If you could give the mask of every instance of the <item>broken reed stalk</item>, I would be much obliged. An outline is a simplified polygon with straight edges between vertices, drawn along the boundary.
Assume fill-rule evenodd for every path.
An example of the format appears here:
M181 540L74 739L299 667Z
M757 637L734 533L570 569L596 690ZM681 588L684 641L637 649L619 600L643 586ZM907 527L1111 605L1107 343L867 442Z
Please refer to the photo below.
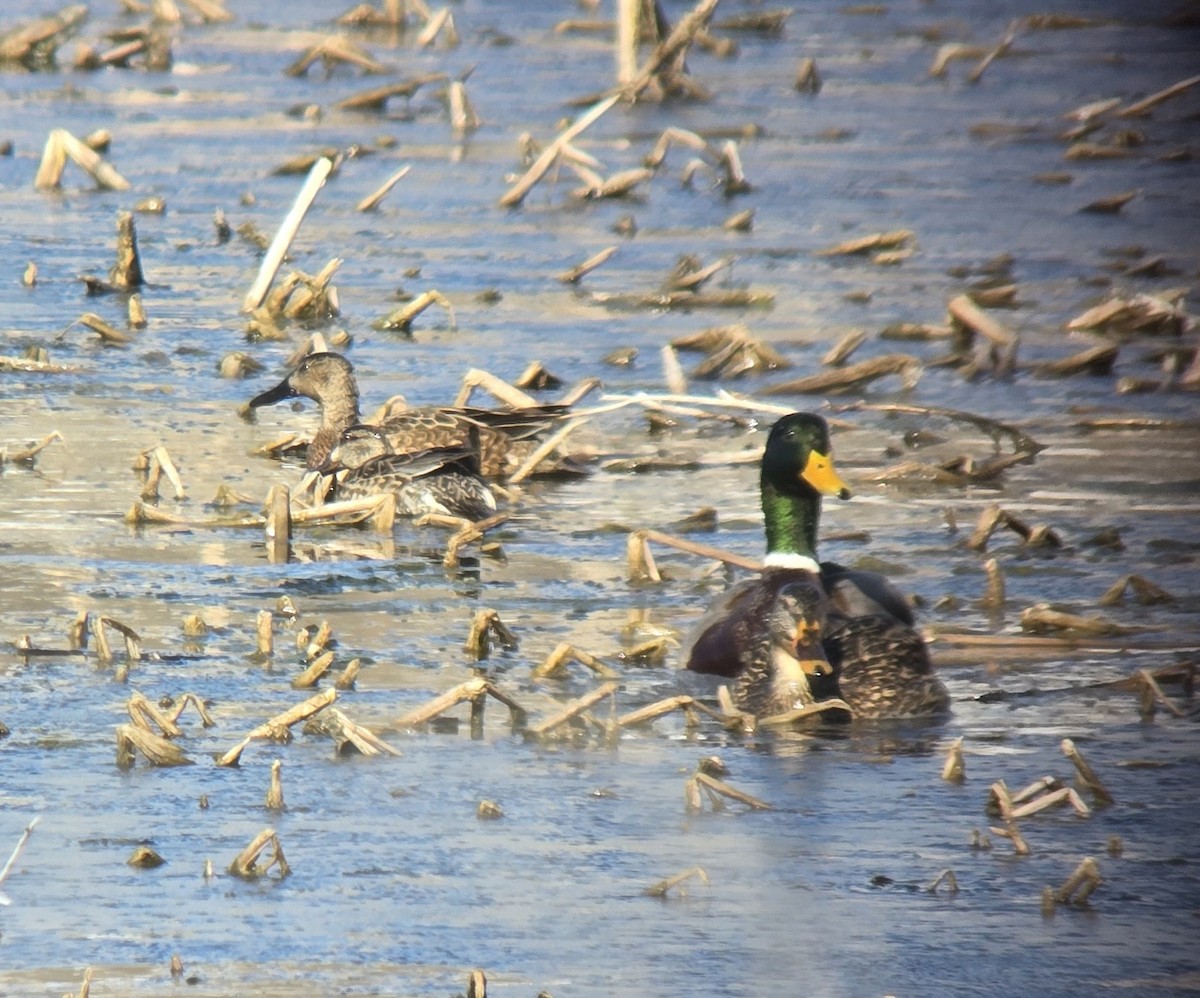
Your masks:
M204 703L195 693L184 693L175 705L175 709L167 716L174 722L178 721L190 703L196 709L196 713L200 716L200 726L210 728L216 724Z
M143 755L151 765L164 767L190 765L192 761L180 747L168 739L151 731L133 724L124 723L116 727L117 754L117 766L121 769L131 768L135 760L135 750Z
M508 519L508 513L499 513L482 520L468 523L455 532L448 540L446 550L443 557L443 566L448 569L455 568L459 563L459 553L463 547L480 540L484 537L486 531L503 523Z
M670 890L679 886L690 879L697 878L707 886L710 882L706 871L700 867L693 867L666 878L644 889L644 895L655 897L665 897ZM681 889L680 894L687 893Z
M952 322L981 335L989 341L996 353L996 369L998 374L1009 374L1015 365L1017 351L1019 346L1019 337L984 312L969 295L964 294L951 299L947 306Z
M803 720L829 712L836 712L835 716L846 715L853 716L853 712L849 704L840 698L832 697L827 699L803 705L778 714L765 716L757 719L757 725L764 727L790 727L797 721Z
M366 212L374 210L395 185L400 180L412 169L409 165L405 165L388 178L376 191L364 198L357 204L355 210L359 212Z
M1015 19L1009 24L1004 36L996 46L987 52L979 62L966 77L966 81L970 83L976 83L981 79L983 74L994 60L1006 54L1014 41L1018 30L1021 25L1021 19Z
M597 703L607 697L615 695L620 685L618 681L609 681L589 693L570 702L554 715L529 728L527 734L533 738L541 738L582 714Z
M41 816L39 815L33 818L23 831L4 866L0 870L0 886L2 886L12 870L29 839ZM7 897L0 891L0 906L8 903Z
M551 436L541 443L515 471L508 477L507 482L511 484L516 484L523 481L536 471L537 467L580 425L587 420L583 417L570 420Z
M577 648L569 642L560 642L542 663L533 670L530 677L537 680L562 676L564 674L566 664L572 661L580 663L589 669L596 675L604 679L616 679L620 674L607 666L596 657L587 652Z
M1059 788L1062 784L1057 778L1048 775L1041 778L1019 791L1014 793L1010 792L1008 801L1011 808L1033 799L1039 795ZM1000 802L997 798L997 807Z
M285 809L281 777L282 760L276 759L271 763L269 788L266 795L264 804L268 809L277 811Z
M486 391L502 403L513 408L537 407L539 403L535 398L488 371L472 367L464 374L459 391L451 405L458 407L467 405L475 388L479 388Z
M1054 900L1058 903L1072 903L1078 905L1084 904L1090 895L1102 882L1097 861L1091 857L1086 857L1078 866L1054 894Z
M166 475L174 491L174 498L179 501L188 498L181 477L167 448L160 444L142 456L148 463L146 474L147 482L142 492L142 498L149 500L158 497L158 483L162 474Z
M675 395L685 395L688 390L688 382L678 358L678 353L672 345L666 344L661 349L661 354L664 372L664 381L669 392Z
M618 251L619 247L614 245L604 248L582 262L559 275L558 280L563 283L575 284L583 277L602 265Z
M1087 817L1091 811L1073 789L1062 787L1013 808L1011 812L1011 818L1016 819L1030 816L1055 805L1069 803L1080 817Z
M878 232L844 241L833 246L816 251L814 255L821 257L845 255L862 255L881 249L892 249L902 246L914 236L912 230L902 229L883 232Z
M260 610L256 618L256 657L263 659L270 658L273 654L273 614L268 610Z
M1159 104L1180 94L1200 84L1200 74L1185 79L1153 94L1115 113L1119 117L1132 117L1142 115Z
M337 690L344 691L353 689L358 675L361 670L361 661L358 657L350 661L343 669L341 673L335 680L334 685Z
M634 78L637 70L637 50L640 22L640 13L644 5L643 0L617 0L615 49L618 85L628 85Z
M965 778L965 766L962 749L963 737L959 736L951 743L941 775L944 781L956 783L962 783Z
M383 753L400 757L400 751L389 745L367 728L353 721L335 707L322 714L306 726L305 731L314 730L327 735L334 740L338 755L345 754L348 745L363 756L373 756Z
M331 689L317 694L279 714L254 728L242 741L228 751L217 760L217 766L233 766L238 764L241 754L252 741L260 739L273 739L278 740L287 737L289 729L297 723L307 719L331 704L338 698L337 690Z
M699 722L695 712L703 713L714 719L723 723L728 722L728 717L699 700L687 695L681 695L658 701L619 717L616 722L618 729L647 723L676 710L684 712L689 728Z
M1153 673L1146 669L1140 669L1136 674L1149 698L1150 706L1144 709L1144 713L1149 714L1153 712L1153 703L1157 702L1166 708L1176 717L1185 717L1186 713L1177 706L1162 690Z
M668 35L653 51L645 64L632 80L620 88L618 96L632 103L661 71L679 58L711 18L719 0L700 0L694 8L682 17Z
M1122 602L1127 590L1132 589L1137 602L1144 605L1150 605L1172 602L1174 598L1168 591L1139 575L1130 574L1123 576L1108 589L1098 600L1098 604L1102 606L1116 605Z
M77 321L98 334L102 341L108 345L124 345L131 342L131 338L120 330L115 328L93 312L86 312L81 315Z
M746 805L753 810L772 810L772 805L735 788L723 781L705 772L697 772L693 778L711 797L716 794Z
M306 669L292 680L291 685L293 689L308 689L314 687L333 664L334 658L334 651L328 651L316 657Z
M280 484L273 487L268 506L269 510L265 526L265 536L269 562L276 564L287 562L290 548L292 523L291 521L289 488L285 485Z
M613 106L619 99L615 94L598 102L582 114L547 146L526 172L499 200L500 207L510 207L519 205L531 189L546 173L557 158L565 145L586 129Z
M127 291L142 286L145 282L136 240L136 230L132 213L127 211L121 211L117 217L117 259L110 273L110 281L116 288Z
M896 353L876 356L841 368L837 368L785 382L772 385L762 390L762 394L770 395L839 393L855 389L885 376L900 375L906 388L912 388L920 378L923 368L919 361L911 355Z
M452 302L438 291L431 289L422 292L405 304L396 309L377 323L377 328L410 333L413 321L419 315L435 303L447 310L451 329L457 329L456 315Z
M5 448L0 448L0 468L5 462L32 466L38 454L54 442L60 442L65 440L59 431L53 431L39 441L14 451L6 452Z
M229 868L229 873L244 879L255 879L266 874L272 865L277 865L280 878L286 878L291 872L285 858L276 832L271 828L265 828L235 858ZM257 862L260 855L269 844L271 848L271 857L265 865L259 866Z
M490 653L491 638L492 634L505 649L516 649L519 644L517 637L503 622L495 609L484 608L477 611L473 618L471 627L463 649L474 660L478 661L487 658Z
M838 367L842 366L852 353L858 349L866 339L866 333L860 330L853 330L840 338L836 344L822 356L821 361L823 366Z
M1079 751L1072 739L1066 738L1061 741L1062 752L1075 766L1081 786L1090 791L1099 803L1110 804L1115 803L1114 797L1095 773Z
M925 889L928 893L935 894L942 883L946 884L948 893L952 896L957 894L959 890L958 884L956 876L951 868L946 868L939 872L938 874Z
M87 19L89 10L86 4L74 4L52 14L19 25L0 34L0 62L26 62L44 55L47 49L54 51L62 41L66 40L73 31Z
M1003 574L996 559L992 558L984 563L984 568L987 579L987 586L980 604L984 609L998 611L1003 609L1005 601L1005 583Z
M93 177L100 186L113 190L129 190L130 184L96 152L65 129L57 128L52 130L45 145L42 159L33 184L38 190L52 190L60 187L63 170L68 157Z
M644 528L632 532L631 537L666 545L688 553L716 560L752 571L762 571L762 565L760 561L731 552L648 528Z
M345 525L368 523L376 532L390 534L393 527L396 513L395 495L389 492L370 495L358 498L327 503L311 508L298 508L291 510L290 521L291 526L317 525L327 523Z
M296 199L272 241L263 260L258 276L244 298L242 311L247 313L253 311L262 304L287 251L298 230L308 210L333 168L332 160L320 156L313 165Z
M466 90L465 82L461 80L454 80L449 85L447 95L447 101L451 126L457 136L462 136L479 128L482 121L472 105Z
M477 676L436 697L432 700L397 719L395 725L399 727L419 727L460 703L470 701L473 705L489 695L509 708L511 725L516 729L524 726L527 713L518 703L483 677Z
M134 724L143 730L154 733L154 726L166 738L180 737L182 729L175 723L175 719L168 716L152 703L140 691L134 691L127 703L127 710Z
M902 413L943 418L955 422L963 422L973 425L997 441L1001 435L1007 437L1012 441L1014 452L1029 452L1035 454L1045 450L1046 446L1039 443L1017 427L987 417L964 411L932 406L922 406L910 404L852 402L835 406L836 411L874 411L886 413Z
M994 782L991 788L991 793L996 802L1006 826L1002 828L992 825L992 832L1001 837L1009 838L1013 845L1014 853L1019 856L1029 855L1031 851L1021 834L1018 826L1013 817L1013 805L1010 793L1003 780Z

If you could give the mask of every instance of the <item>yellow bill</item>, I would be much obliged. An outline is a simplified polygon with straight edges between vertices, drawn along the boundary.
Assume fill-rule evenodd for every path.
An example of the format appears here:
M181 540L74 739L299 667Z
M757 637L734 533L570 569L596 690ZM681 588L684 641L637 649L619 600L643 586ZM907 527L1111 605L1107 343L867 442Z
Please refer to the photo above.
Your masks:
M841 499L849 499L852 492L835 470L830 456L813 450L801 472L801 478L820 493L828 495L835 495Z

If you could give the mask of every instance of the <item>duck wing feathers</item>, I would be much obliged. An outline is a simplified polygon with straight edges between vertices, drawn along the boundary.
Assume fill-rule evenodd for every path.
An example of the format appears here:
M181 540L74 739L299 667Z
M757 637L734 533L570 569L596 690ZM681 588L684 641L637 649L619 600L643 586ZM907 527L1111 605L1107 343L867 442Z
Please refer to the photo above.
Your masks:
M900 592L878 573L853 570L827 561L821 565L822 580L830 600L827 631L824 643L826 654L835 671L841 695L858 719L928 716L942 713L949 709L949 695L934 669L924 640L915 628L913 611Z

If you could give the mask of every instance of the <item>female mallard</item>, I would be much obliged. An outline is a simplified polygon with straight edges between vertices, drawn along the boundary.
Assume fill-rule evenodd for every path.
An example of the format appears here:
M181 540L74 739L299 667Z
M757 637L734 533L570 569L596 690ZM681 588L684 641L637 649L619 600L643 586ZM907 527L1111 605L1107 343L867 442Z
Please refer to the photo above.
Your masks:
M833 468L828 427L824 419L814 414L794 413L780 419L770 431L763 457L760 480L767 548L762 574L733 588L708 613L691 648L686 668L736 678L734 697L747 705L763 701L778 709L780 696L765 692L795 683L796 663L807 682L801 699L819 700L840 695L858 719L928 716L943 713L950 706L947 691L934 673L925 645L915 628L911 609L897 590L882 576L816 560L816 537L823 494L848 499L851 493ZM793 655L779 654L778 619L788 615L788 593L797 585L813 610L797 619L797 630L817 628L823 653L818 659L810 641L804 658L803 635L795 639ZM759 650L765 640L775 651L767 656ZM832 676L821 671L821 664L831 667Z
M253 409L298 396L310 397L320 405L322 422L306 453L307 468L329 476L329 498L346 499L390 491L398 497L397 512L408 515L434 512L479 519L489 516L497 508L494 496L479 474L479 435L473 426L464 426L456 439L452 434L428 432L433 423L423 426L419 419L408 419L403 426L370 426L359 423L358 391L351 364L338 354L320 353L307 356L291 374L275 387L255 397L249 404Z
M362 448L348 448L341 464L347 468L354 452L378 456L383 453L402 454L438 447L461 447L468 444L472 433L477 433L481 475L488 477L502 476L524 458L513 445L526 444L548 429L565 410L565 405L548 405L524 410L491 410L473 407L417 407L388 413L384 420L370 428L377 431L378 453ZM348 429L360 424L359 392L351 363L339 354L324 352L307 355L281 383L251 400L252 409L300 396L310 398L321 406L322 423L308 447L307 465L312 470L323 466Z

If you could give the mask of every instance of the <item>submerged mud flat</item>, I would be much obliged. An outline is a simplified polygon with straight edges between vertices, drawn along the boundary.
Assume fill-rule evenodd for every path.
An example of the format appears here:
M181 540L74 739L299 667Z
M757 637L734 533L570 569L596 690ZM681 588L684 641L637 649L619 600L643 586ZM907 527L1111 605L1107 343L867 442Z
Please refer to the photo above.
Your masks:
M283 71L330 33L346 5L308 0L174 29L172 70L72 70L69 44L49 72L5 67L0 189L3 356L42 346L65 373L0 372L6 453L60 433L30 464L5 462L0 478L0 762L0 859L35 817L40 820L0 891L0 994L63 994L94 967L93 993L162 994L178 954L192 994L457 994L480 966L493 994L950 994L992 993L1017 978L1043 994L1156 993L1194 989L1198 965L1181 929L1196 916L1196 721L1187 689L1164 679L1158 701L1134 677L1196 661L1200 487L1190 294L1198 273L1195 88L1125 120L1079 110L1117 97L1124 108L1194 74L1194 8L1145 14L1111 2L1049 24L1037 5L793 5L780 34L711 29L738 44L733 57L692 49L687 67L710 101L618 104L575 140L610 175L639 167L668 126L735 143L750 189L727 194L711 164L683 183L691 153L678 145L631 197L573 199L567 170L541 180L515 210L497 204L523 170L521 133L545 145L615 78L610 35L554 28L580 12L571 5L454 4L457 47L384 31L343 32L393 72L371 76L344 62L291 77ZM826 505L822 554L883 570L916 598L954 708L947 723L739 735L673 715L619 734L531 742L513 733L502 705L488 705L482 732L410 730L397 719L481 671L540 720L602 682L581 666L542 682L532 672L562 641L600 657L621 684L597 719L684 692L712 702L713 688L678 672L675 650L651 665L619 656L637 636L684 632L738 571L655 547L662 583L629 580L627 530L672 530L703 506L716 510L715 529L689 536L754 558L762 550L756 467L769 405L825 411L854 501ZM298 484L302 462L255 453L287 432L312 432L313 406L238 415L314 330L293 322L279 341L248 339L242 301L260 266L249 239L218 240L213 213L273 234L304 179L274 171L295 156L342 154L291 245L289 266L314 275L334 256L340 313L316 331L348 334L366 412L398 392L414 403L450 403L471 367L513 380L535 359L568 385L599 374L604 388L578 405L595 413L568 441L589 475L522 484L491 556L472 548L447 571L444 530L401 522L394 529L298 528L286 563L269 561L261 529L214 526L221 485L260 501L274 483ZM635 394L666 395L662 346L734 322L793 366L715 383L691 378L694 397L729 389L756 402L727 423L678 412L654 435ZM337 757L328 736L295 731L291 743L251 742L236 768L212 763L257 725L313 694L291 688L306 662L295 635L328 622L337 665L363 666L336 706L403 754ZM117 766L114 734L133 695L203 698L216 725L181 716L187 767ZM1062 740L1073 740L1113 797L1021 818L1022 857L987 804L996 780L1015 791L1047 775L1074 785ZM103 191L69 165L59 191L33 190L50 129L112 131L107 157L131 188ZM89 297L80 278L111 268L117 215L154 196L165 210L135 212L147 327L128 329L124 294ZM366 113L335 105L378 84L474 68L465 82L480 127L456 134L436 83ZM948 362L947 303L1011 282L1014 306L985 311L1016 342L975 333L973 372ZM750 296L744 308L646 306L684 253L730 262L709 285ZM835 394L769 390L828 370L821 357L855 330L867 335L849 363L906 354L895 372ZM1178 304L1184 319L1141 332L1065 328L1096 305L1139 294ZM115 618L137 631L140 658L125 652L23 655L18 643L62 650L78 613ZM178 466L186 498L163 485L157 507L183 523L126 524L144 485L134 459L162 444ZM730 784L772 807L685 811L685 781L715 753ZM291 873L243 881L226 870L264 827L275 829ZM462 649L475 611L493 607L521 643L476 663ZM1100 633L1022 631L1022 614L1038 605L1103 623ZM1042 907L1085 857L1095 857L1102 881L1085 903ZM373 323L424 290L444 296L403 333ZM1116 362L1061 378L1040 367L1111 342ZM1015 427L1043 449L989 478L971 469L1021 448L995 425ZM903 230L891 257L826 252L853 239ZM133 20L96 7L79 34L92 43ZM1169 596L1141 601L1136 587L1102 606L1100 597L1132 573ZM255 657L258 613L277 612L273 655ZM263 366L243 379L221 377L221 360L241 351ZM405 164L412 169L371 213L354 208ZM557 276L611 245L618 251L574 285ZM90 311L129 335L110 346L78 319ZM266 807L272 760L279 758L286 810ZM947 752L962 738L964 781L941 779ZM694 866L705 871L657 898L645 889ZM796 89L797 66L815 59L820 92ZM153 870L126 865L144 843L167 861ZM972 83L967 79L1018 20L1023 27ZM989 603L989 558L1004 577L1003 599ZM993 504L1010 519L976 534ZM721 3L715 21L757 9ZM723 225L753 208L749 229ZM503 817L476 817L486 799Z

